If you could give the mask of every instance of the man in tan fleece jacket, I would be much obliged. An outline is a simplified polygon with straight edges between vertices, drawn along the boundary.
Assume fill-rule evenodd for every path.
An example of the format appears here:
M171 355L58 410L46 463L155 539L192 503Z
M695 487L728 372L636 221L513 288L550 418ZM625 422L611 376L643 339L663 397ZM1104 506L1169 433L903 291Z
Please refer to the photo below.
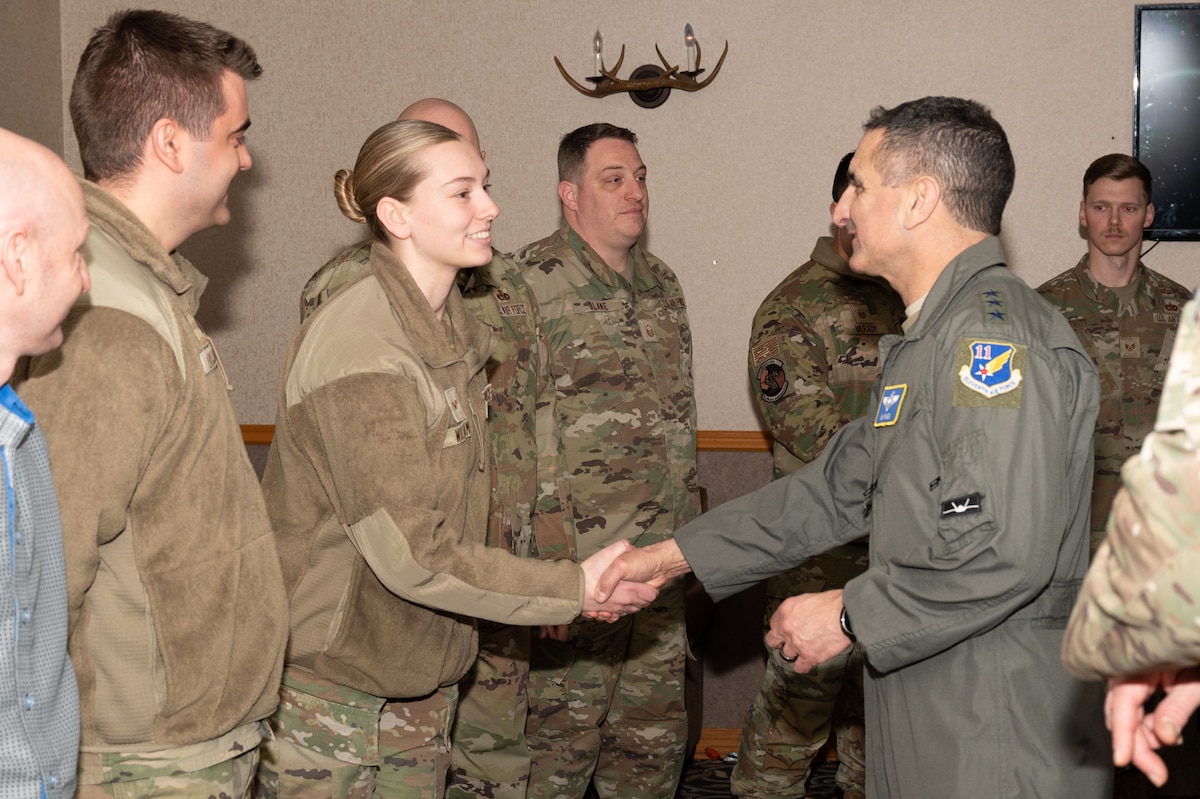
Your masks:
M266 509L228 397L229 387L215 345L194 319L206 278L175 250L194 233L230 221L226 192L234 176L252 166L244 135L250 123L245 82L261 74L253 50L238 38L205 24L158 11L116 12L91 38L81 58L69 105L86 177L82 184L92 229L85 247L93 282L64 323L65 343L59 352L36 357L28 365L22 395L47 428L55 479L63 487L62 516L68 579L69 651L77 672L81 710L80 797L121 795L245 796L254 774L266 718L276 705L287 629L286 597Z

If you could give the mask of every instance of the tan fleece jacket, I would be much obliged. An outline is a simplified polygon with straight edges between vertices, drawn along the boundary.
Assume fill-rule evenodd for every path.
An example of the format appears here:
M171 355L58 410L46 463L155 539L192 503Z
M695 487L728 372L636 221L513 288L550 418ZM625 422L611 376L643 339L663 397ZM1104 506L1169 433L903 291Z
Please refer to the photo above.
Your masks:
M485 545L489 492L490 441L487 435L484 364L490 345L490 330L468 314L456 288L446 304L446 325L438 320L407 270L385 246L377 243L360 275L310 317L293 340L280 380L276 433L263 483L290 598L292 629L287 662L368 694L395 699L419 697L460 679L476 655L475 616L521 625L566 623L576 617L583 604L583 575L577 564L524 560Z
M286 606L281 576L262 496L244 447L214 346L193 320L205 279L182 256L168 254L128 208L94 184L83 183L92 229L84 253L90 265L92 289L77 302L64 326L65 342L59 351L30 360L20 393L45 427L61 506L68 576L70 654L79 678L83 750L144 751L209 741L272 712L277 700L286 630Z

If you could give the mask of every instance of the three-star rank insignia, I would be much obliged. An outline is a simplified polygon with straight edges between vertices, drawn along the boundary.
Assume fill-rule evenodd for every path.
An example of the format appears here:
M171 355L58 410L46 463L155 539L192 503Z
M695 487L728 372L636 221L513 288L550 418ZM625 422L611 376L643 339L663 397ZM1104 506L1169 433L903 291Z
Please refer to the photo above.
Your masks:
M1025 347L1004 342L960 339L958 343L956 362L958 379L954 387L954 406L959 407L1003 407L1016 408L1020 406L1021 396L1022 369L1025 357Z
M998 290L990 289L980 292L980 296L983 306L983 313L985 321L993 323L1006 323L1008 320L1007 312L1002 293Z

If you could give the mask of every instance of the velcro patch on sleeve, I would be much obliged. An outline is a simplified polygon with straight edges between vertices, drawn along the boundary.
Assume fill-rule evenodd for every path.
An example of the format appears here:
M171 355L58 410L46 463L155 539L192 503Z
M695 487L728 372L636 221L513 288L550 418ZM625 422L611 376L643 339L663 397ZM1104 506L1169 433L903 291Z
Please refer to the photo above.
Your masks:
M978 513L982 512L982 495L978 492L947 500L941 503L941 517L952 517Z
M874 427L887 427L895 425L899 419L907 389L907 384L899 384L885 387L881 393L880 400L873 423Z
M963 338L958 341L955 359L953 401L954 407L984 407L1019 408L1021 403L1023 374L1026 354L1026 347L1005 342Z
M789 386L789 381L783 362L776 358L772 358L758 365L756 374L761 396L764 401L770 403L776 403L783 399L787 394Z

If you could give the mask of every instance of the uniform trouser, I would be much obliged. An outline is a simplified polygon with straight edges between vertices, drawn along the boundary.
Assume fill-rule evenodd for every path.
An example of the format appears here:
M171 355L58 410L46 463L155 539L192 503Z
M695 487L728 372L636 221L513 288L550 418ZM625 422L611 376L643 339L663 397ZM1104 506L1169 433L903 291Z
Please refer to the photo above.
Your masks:
M449 733L457 702L458 686L445 687L424 698L350 705L302 692L284 682L280 705L272 719L273 741L264 742L257 784L259 799L367 799L374 796L389 799L443 799L450 765Z
M460 683L459 705L451 735L452 751L451 783L447 792L448 799L467 799L471 797L486 797L490 799L525 799L530 769L529 754L525 739L525 728L528 706L526 689L529 667L530 628L509 626L481 620L479 624L479 655L472 669Z
M854 647L800 675L774 650L769 650L762 686L745 718L738 760L731 774L731 790L735 796L757 799L761 797L802 797L813 759L829 738L831 729L836 732L839 765L835 782L848 795L862 795L865 778L865 735L863 725L863 659L860 647ZM765 625L769 629L770 618L784 598L801 593L837 589L867 568L867 545L856 543L839 547L769 581Z
M531 756L529 799L582 798L592 780L601 799L671 799L675 794L685 754L687 731L683 678L686 649L683 582L677 579L665 586L652 606L612 624L586 621L571 624L568 641L534 640L529 683L530 712L526 730Z
M226 799L250 799L259 760L259 749L256 748L228 760L197 770L179 769L158 774L138 777L125 774L118 780L93 784L78 783L75 799L138 799L167 796L183 799L210 799L217 796Z
M265 722L247 722L216 739L146 752L107 752L81 751L78 760L76 798L81 799L148 799L167 795L184 799L206 799L217 796L233 799L248 799L251 795L260 755L260 741L270 734Z

